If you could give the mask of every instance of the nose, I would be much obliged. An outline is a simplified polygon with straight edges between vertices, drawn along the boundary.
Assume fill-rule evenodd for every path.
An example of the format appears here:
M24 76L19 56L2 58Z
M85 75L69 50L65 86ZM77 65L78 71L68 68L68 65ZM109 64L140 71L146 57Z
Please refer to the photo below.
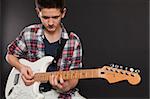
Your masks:
M54 22L52 18L49 18L48 21L48 25L53 25Z

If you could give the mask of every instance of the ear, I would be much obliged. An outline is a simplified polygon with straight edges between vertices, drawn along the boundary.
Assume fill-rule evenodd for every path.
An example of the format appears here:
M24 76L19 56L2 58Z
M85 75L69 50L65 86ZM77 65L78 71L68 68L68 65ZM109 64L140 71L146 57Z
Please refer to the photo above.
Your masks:
M39 18L40 16L40 10L37 8L35 8L36 12L38 16Z
M65 17L67 10L66 8L63 9L62 18L64 18Z

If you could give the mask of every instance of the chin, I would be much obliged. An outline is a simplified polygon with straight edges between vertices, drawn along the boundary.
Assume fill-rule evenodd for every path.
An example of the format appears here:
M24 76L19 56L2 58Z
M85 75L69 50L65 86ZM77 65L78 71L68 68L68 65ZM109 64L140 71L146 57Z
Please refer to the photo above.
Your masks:
M56 29L47 29L48 32L55 32Z

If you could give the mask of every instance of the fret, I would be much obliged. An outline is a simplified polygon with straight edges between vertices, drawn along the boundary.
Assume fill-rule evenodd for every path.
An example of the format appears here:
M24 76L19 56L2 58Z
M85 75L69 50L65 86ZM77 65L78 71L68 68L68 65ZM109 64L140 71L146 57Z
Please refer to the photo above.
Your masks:
M66 80L69 79L78 79L93 78L98 78L99 77L99 73L98 69L92 69L88 70L90 69L87 69L83 70L76 70L64 71L52 72L38 73L35 74L34 79L36 81L40 81L44 82L49 80L49 76L50 78L52 75L56 75L59 76L57 77L62 76L62 78Z

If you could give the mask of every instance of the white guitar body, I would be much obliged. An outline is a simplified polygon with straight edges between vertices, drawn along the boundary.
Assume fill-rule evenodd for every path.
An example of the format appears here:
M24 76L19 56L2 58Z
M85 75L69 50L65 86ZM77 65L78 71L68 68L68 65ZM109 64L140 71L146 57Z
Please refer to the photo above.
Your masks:
M5 94L6 99L44 99L44 95L43 95L39 92L39 88L40 82L34 82L34 84L30 86L26 86L23 81L21 77L21 75L19 71L14 68L10 71L12 72L9 74L8 80L6 85ZM46 56L35 62L30 62L24 59L20 59L19 62L25 65L30 67L33 71L33 73L47 72L46 71L46 70L49 65L53 61L53 57L49 56Z

